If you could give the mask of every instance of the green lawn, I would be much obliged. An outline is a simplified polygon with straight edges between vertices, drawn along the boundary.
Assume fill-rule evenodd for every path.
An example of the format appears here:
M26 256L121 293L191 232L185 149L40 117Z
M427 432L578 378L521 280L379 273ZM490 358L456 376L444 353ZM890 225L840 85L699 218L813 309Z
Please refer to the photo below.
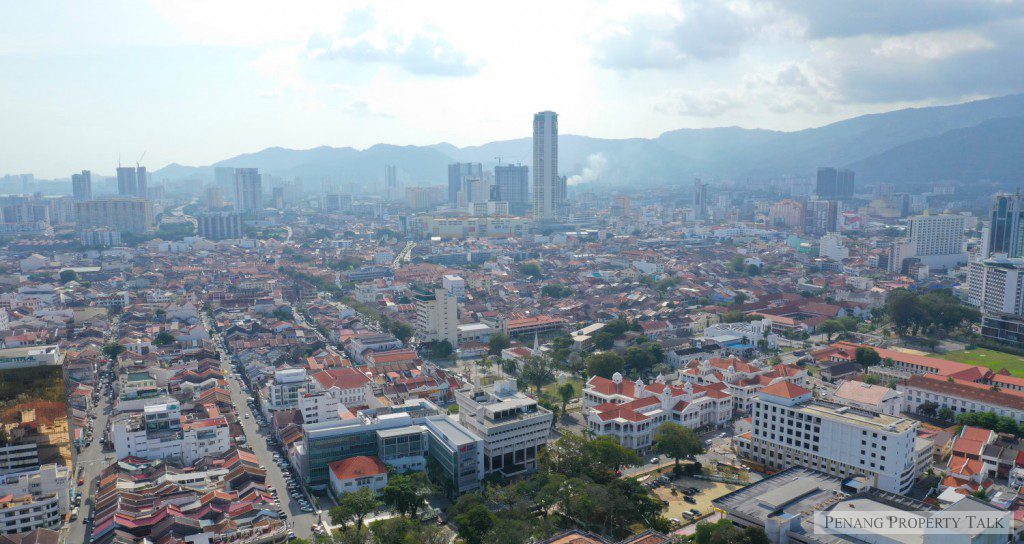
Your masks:
M942 354L934 354L936 357L973 365L985 366L995 371L1005 368L1014 376L1024 377L1024 357L999 352L982 348L954 351Z
M562 382L554 382L545 386L541 390L542 394L548 397L559 404L561 403L560 397L558 393L558 388L564 381ZM582 392L583 381L577 378L572 378L567 381L573 384L575 393L574 392L574 397L579 397Z

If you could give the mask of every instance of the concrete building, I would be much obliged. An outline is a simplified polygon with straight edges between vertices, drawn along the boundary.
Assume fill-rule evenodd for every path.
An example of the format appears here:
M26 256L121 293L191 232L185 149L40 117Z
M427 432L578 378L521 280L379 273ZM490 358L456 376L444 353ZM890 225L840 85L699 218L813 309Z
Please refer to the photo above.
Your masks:
M762 389L752 412L752 433L734 438L739 457L774 470L803 466L839 477L866 476L872 486L893 493L906 494L918 477L916 458L916 421L814 399L811 391L790 382L779 382Z
M56 494L46 495L12 495L0 496L0 534L10 535L29 532L35 529L44 528L55 528L61 524L62 513L59 507L59 500Z
M199 235L209 240L240 239L243 235L240 213L234 212L223 211L221 212L209 212L198 214L197 218L199 226Z
M469 386L456 391L455 395L459 408L459 422L475 435L483 438L484 456L484 473L489 474L500 472L506 476L535 471L538 467L538 455L546 445L553 417L552 413L538 404L536 400L518 391L515 379L505 379L488 386Z
M444 275L442 278L442 288L446 290L457 298L460 299L466 296L466 282L461 276L455 275Z
M447 340L453 346L457 346L458 338L458 300L455 294L444 288L437 288L431 293L418 293L414 295L416 310L416 317L415 328L417 337L422 341L430 342Z
M262 177L257 168L236 168L234 173L235 175L234 185L235 205L237 211L241 213L259 213L263 208L262 196L263 198Z
M982 253L981 258L987 258L996 254L1002 254L1010 258L1017 258L1024 257L1024 197L1019 194L1001 194L993 196L989 218L989 224L983 245L985 249Z
M706 220L708 217L708 204L707 185L703 183L701 179L697 178L694 182L694 194L693 201L694 215L697 220Z
M396 200L400 194L400 190L397 172L397 168L395 165L387 164L384 168L384 177L385 195L388 200Z
M842 236L837 233L830 233L821 237L819 241L819 255L838 262L849 258L849 249L843 245Z
M508 202L510 214L516 216L524 216L529 213L531 206L529 195L529 166L518 164L514 165L510 164L504 165L498 164L495 168L494 172L496 193L494 200Z
M912 376L903 382L897 384L897 389L904 397L904 409L908 412L916 412L923 403L929 402L937 404L939 408L948 407L956 414L992 412L1001 416L1011 417L1019 424L1024 424L1024 391L1016 390L1009 387L997 387L993 385L931 374Z
M893 244L889 261L889 271L893 273L903 273L907 270L908 259L912 259L931 269L950 269L967 262L967 256L964 250L964 233L966 226L966 218L960 215L942 214L940 215L922 215L913 217L908 220L909 231L907 239Z
M533 219L539 221L551 221L558 218L566 198L566 181L558 174L558 128L557 113L549 111L535 113L533 125Z
M815 193L819 198L830 199L836 198L840 199L853 197L854 191L854 172L848 169L829 167L819 167L817 173Z
M95 228L111 228L122 232L137 233L143 233L153 228L153 206L151 201L139 198L109 198L75 202L75 213L77 224L79 230Z
M468 193L467 182L473 179L483 179L482 163L454 163L449 165L448 170L448 203L450 208L459 208L459 197L460 193Z
M72 191L74 200L79 201L86 201L92 199L92 183L91 172L87 170L83 170L80 174L72 174Z
M70 467L54 464L41 465L29 470L0 476L0 496L10 495L57 496L59 510L64 513L71 509L72 472ZM4 529L0 524L0 530Z
M831 395L834 402L863 410L874 411L893 416L899 416L902 412L903 407L902 396L899 392L882 385L873 385L853 380L849 380L842 383Z
M175 402L162 404L149 404L144 407L142 414L123 414L111 424L111 439L118 457L134 456L146 459L176 459L187 465L206 455L224 453L232 447L228 421L223 417L183 421L179 403Z
M33 345L20 347L0 349L0 370L45 366L58 366L64 363L64 354L58 345Z
M339 496L366 488L379 492L387 486L387 467L377 456L355 456L334 462L329 465L330 489L334 492L335 496Z
M460 424L442 413L441 409L426 399L409 399L403 404L359 411L355 417L315 424L303 425L303 437L297 447L300 473L309 485L317 489L326 488L329 484L330 463L356 456L376 456L383 462L401 472L425 470L429 459L436 460L450 486L446 486L452 495L459 494L479 489L483 473L483 441Z
M290 368L288 369L275 371L272 380L267 384L268 398L269 402L264 405L264 409L269 412L296 407L300 396L310 390L310 384L305 369L301 368Z
M132 197L147 198L148 194L147 181L147 172L145 167L138 166L136 167L118 167L116 170L118 189L118 195L124 197Z

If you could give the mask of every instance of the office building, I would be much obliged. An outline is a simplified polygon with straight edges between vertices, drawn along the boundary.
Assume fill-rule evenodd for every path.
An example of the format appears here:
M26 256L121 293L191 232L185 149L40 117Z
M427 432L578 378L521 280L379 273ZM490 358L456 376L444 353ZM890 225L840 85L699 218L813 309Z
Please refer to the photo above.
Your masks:
M790 382L778 382L762 389L752 411L752 432L736 439L739 456L770 470L781 470L796 466L803 466L837 477L866 476L870 485L885 491L902 494L907 494L919 475L916 460L916 434L918 425L917 421L814 399L812 391Z
M483 179L482 163L454 163L449 165L448 170L448 199L449 207L454 208L459 207L459 194L468 191L467 186L467 181L471 179Z
M426 470L429 459L436 461L443 480L442 487L452 496L479 489L483 473L483 441L462 425L444 414L442 410L426 399L410 399L401 404L375 409L360 410L355 417L303 425L301 442L297 444L299 473L313 489L325 489L330 483L330 465L338 461L359 456L376 456L385 464L401 472Z
M854 192L854 172L848 169L829 167L819 167L817 173L816 188L815 193L819 198L826 199L841 199L853 197Z
M75 215L79 229L104 228L116 229L123 232L140 233L150 230L153 226L153 206L151 201L138 198L107 198L75 203Z
M241 213L257 213L262 211L262 179L257 168L235 168L234 190L235 198L235 209Z
M1008 257L1013 258L1024 257L1024 198L1019 194L1000 194L993 197L991 205L989 226L987 231L986 248L981 257L986 258L995 254L1003 254Z
M92 183L91 172L87 170L83 170L80 174L72 174L72 188L74 201L86 201L92 199Z
M804 213L805 221L805 232L819 236L838 231L839 214L838 202L834 200L812 200L807 202Z
M150 404L145 406L141 414L122 414L111 423L111 438L118 458L132 456L147 459L174 459L189 465L201 457L227 452L232 446L229 426L226 418L222 416L206 419L190 420L182 418L180 405L176 402L161 404Z
M455 294L443 288L435 288L432 293L416 293L414 297L416 308L416 319L415 326L418 339L428 342L448 340L454 348L458 346L458 300Z
M486 179L480 178L467 179L465 187L466 195L466 202L469 204L485 203L489 201L491 195L489 182Z
M124 196L146 198L148 194L147 173L146 168L141 166L133 167L119 167L116 169L118 188L118 196Z
M229 199L235 198L235 169L231 167L214 167L214 185L220 188L222 196Z
M394 200L398 198L399 193L399 183L397 173L397 166L389 164L384 167L384 175L385 195L388 200Z
M819 255L834 261L843 261L849 257L849 249L843 243L842 236L836 233L830 233L821 237L819 241Z
M769 224L772 226L789 228L801 230L805 227L805 207L803 203L789 199L782 200L771 205L768 217Z
M550 221L556 219L564 206L566 195L566 181L558 174L558 136L557 113L549 111L535 113L533 127L533 219L539 221Z
M222 208L226 205L222 188L216 185L205 187L204 194L204 203L208 210L209 209L214 210Z
M539 453L545 448L550 431L553 414L538 404L536 400L518 391L515 379L504 379L487 386L469 386L456 391L455 395L459 408L459 420L461 424L483 440L483 469L486 474L500 473L507 477L537 470Z
M199 235L209 240L240 239L243 235L240 215L236 212L223 211L219 212L208 212L197 215L199 230Z
M992 340L1017 346L1024 346L1024 258L1008 258L999 253L994 257L981 261L969 262L966 295L966 302L978 308L982 314L981 335Z
M703 220L707 219L708 206L707 197L707 186L698 177L694 183L694 190L693 205L695 218L698 220Z
M902 273L906 271L908 260L913 258L918 263L931 269L950 269L967 262L967 256L964 250L964 232L966 228L966 218L960 215L941 214L937 215L920 215L908 219L908 239L893 244L889 265L889 272Z
M499 165L495 167L494 173L495 179L495 194L493 200L508 202L510 214L516 216L526 216L531 206L529 198L529 166L519 164L515 165Z

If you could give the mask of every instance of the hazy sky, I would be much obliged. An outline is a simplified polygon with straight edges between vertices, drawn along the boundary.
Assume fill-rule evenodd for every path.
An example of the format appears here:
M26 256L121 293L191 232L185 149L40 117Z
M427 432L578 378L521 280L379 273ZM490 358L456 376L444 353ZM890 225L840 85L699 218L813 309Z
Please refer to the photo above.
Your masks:
M82 168L110 174L118 159L131 164L145 151L144 163L154 170L171 162L199 165L271 146L306 148L321 145L366 147L375 143L427 144L445 141L461 146L530 135L533 111L557 110L562 132L604 137L650 137L675 128L731 125L789 130L818 125L855 115L907 106L947 103L1024 91L1024 3L1007 0L792 0L672 1L519 0L515 2L174 0L0 1L0 173L34 172L38 177L65 177Z

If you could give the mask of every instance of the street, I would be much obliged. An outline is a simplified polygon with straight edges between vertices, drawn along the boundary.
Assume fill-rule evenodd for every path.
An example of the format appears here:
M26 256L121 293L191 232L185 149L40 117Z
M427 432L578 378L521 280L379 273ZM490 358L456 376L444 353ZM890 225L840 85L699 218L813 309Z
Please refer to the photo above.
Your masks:
M92 525L86 523L86 519L91 518L93 514L92 509L94 498L94 486L98 476L103 469L113 462L115 457L112 451L104 452L103 445L108 419L107 409L113 410L113 405L111 396L100 393L98 401L92 412L98 416L91 422L93 431L91 444L84 448L77 456L77 465L82 469L81 476L75 475L73 479L76 485L80 477L85 483L78 488L82 498L78 519L67 524L68 532L66 541L70 544L86 543ZM98 389L103 389L106 385L101 381L98 385Z
M222 367L229 385L229 393L245 435L248 447L256 456L261 466L265 468L268 488L277 490L282 509L288 519L289 524L298 538L313 539L312 526L318 523L318 515L316 511L309 513L303 512L298 502L290 497L282 470L275 461L272 452L265 442L270 433L260 428L253 413L247 405L248 396L242 391L239 380L234 374L230 358L223 348L222 338L210 325L209 321L204 319L220 354ZM307 500L316 507L317 503L303 490Z

